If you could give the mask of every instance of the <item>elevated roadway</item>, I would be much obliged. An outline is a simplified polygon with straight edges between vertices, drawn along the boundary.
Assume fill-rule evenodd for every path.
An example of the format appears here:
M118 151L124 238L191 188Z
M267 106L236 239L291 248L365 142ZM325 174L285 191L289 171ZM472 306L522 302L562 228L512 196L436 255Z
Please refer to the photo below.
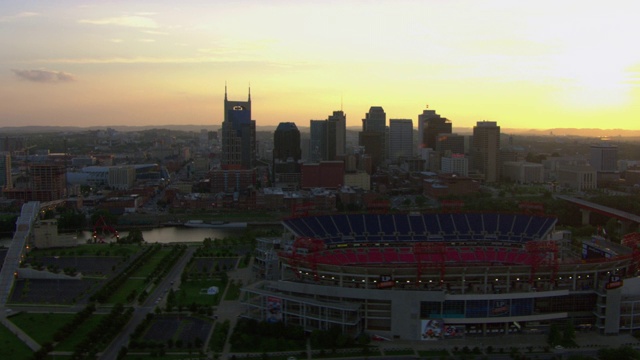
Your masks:
M620 220L623 226L623 233L628 232L632 224L637 228L640 223L640 216L620 210L598 204L585 200L573 197L562 195L555 195L556 198L569 202L579 206L582 213L582 225L589 225L589 217L591 212L595 212L600 214Z
M4 307L6 304L10 295L14 280L14 275L18 268L20 262L26 251L27 242L31 235L32 228L34 223L37 218L40 211L40 202L29 202L22 205L21 213L16 222L16 230L4 261L0 274L0 307Z

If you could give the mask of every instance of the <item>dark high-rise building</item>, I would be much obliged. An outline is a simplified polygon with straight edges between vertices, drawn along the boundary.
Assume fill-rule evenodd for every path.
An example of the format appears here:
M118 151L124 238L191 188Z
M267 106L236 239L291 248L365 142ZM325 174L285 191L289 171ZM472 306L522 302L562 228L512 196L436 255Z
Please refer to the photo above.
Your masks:
M443 134L439 134L436 140L435 149L437 151L443 156L446 154L465 154L465 141L464 136L456 134L450 133L445 133Z
M4 189L11 189L13 186L11 173L12 171L11 155L7 152L0 152L0 193Z
M328 117L327 122L327 133L326 131L327 141L327 160L335 160L338 158L343 158L346 153L346 114L342 111L334 111L333 114Z
M299 187L300 177L300 172L299 161L301 158L300 137L300 133L294 122L281 122L278 126L274 133L273 164L273 179L276 186L287 188L295 188Z
M595 144L590 146L590 164L596 171L601 172L614 172L618 170L617 164L618 150L618 146L606 143L601 144Z
M227 98L227 90L225 85L224 114L224 119L221 130L222 134L222 153L221 164L224 169L250 169L254 167L256 156L256 126L255 121L251 119L251 96L249 90L248 101L229 101Z
M447 119L442 117L433 110L428 110L423 110L423 113L418 116L418 129L420 142L419 145L420 148L430 148L435 150L437 138L441 134L448 134L452 133L452 123Z
M389 132L389 146L388 157L390 160L407 159L413 157L413 121L410 119L390 119Z
M365 115L365 119L362 120L363 124L363 131L370 131L385 132L386 128L386 114L381 106L371 106L369 112Z
M473 165L473 169L484 175L485 182L494 182L498 181L500 173L499 163L500 151L500 128L495 121L479 121L473 129L472 153Z
M324 120L310 120L310 132L309 155L308 157L310 162L318 162L325 159L327 145L326 144L327 137L326 133L327 129L327 122Z
M372 106L362 121L362 130L359 134L359 145L364 147L364 153L371 156L374 171L387 157L386 114L381 106Z
M300 132L294 122L281 122L276 129L274 133L274 141L273 158L284 161L291 159L297 162L301 159L300 136Z

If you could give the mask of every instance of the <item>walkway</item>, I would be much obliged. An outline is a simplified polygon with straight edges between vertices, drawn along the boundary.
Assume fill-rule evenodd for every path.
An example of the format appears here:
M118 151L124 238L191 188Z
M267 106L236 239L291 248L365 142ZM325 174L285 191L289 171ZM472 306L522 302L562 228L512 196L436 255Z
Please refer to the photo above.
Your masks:
M4 306L7 302L12 289L15 276L14 275L17 270L26 245L27 240L31 232L33 224L39 213L40 207L39 202L29 202L22 205L21 213L16 222L16 230L0 271L0 306Z
M25 343L29 348L35 352L41 348L41 346L21 329L12 322L6 317L6 312L4 308L0 308L0 311L2 311L2 314L0 314L0 323L6 327L10 331L16 335L18 339Z
M231 346L229 340L239 317L243 312L243 307L240 301L236 300L229 301L224 299L228 287L221 296L221 300L216 313L218 317L217 321L224 322L225 320L229 320L230 326L223 352L220 357L220 359L227 359L229 356ZM241 282L244 287L253 281L252 269L253 263L253 256L251 260L247 267L243 268L239 268L236 266L235 270L229 272L229 281L233 280L236 283ZM240 258L239 262L243 260Z

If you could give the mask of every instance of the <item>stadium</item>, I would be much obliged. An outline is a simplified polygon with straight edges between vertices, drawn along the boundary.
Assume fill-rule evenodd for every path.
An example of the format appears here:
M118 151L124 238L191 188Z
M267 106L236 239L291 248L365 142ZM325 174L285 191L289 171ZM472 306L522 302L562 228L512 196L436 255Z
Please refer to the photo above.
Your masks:
M260 281L244 288L244 316L256 319L298 325L309 331L337 326L345 333L355 335L365 332L382 338L412 340L426 340L499 334L544 332L551 324L571 321L580 330L594 330L604 334L615 334L640 328L640 295L635 276L640 258L637 248L638 236L627 236L621 246L597 237L582 243L581 247L572 246L565 232L555 232L556 217L522 214L456 213L432 214L342 214L294 217L284 220L284 236L276 238L260 238L254 268Z

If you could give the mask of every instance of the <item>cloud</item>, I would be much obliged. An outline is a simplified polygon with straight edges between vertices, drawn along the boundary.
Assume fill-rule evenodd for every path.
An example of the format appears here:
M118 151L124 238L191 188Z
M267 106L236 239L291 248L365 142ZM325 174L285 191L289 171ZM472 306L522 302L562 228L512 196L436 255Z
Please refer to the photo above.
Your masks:
M115 43L120 43L124 41L122 39L114 38L113 39L109 39L109 41Z
M0 22L8 22L24 18L38 16L41 14L34 12L23 12L13 15L4 16L0 17Z
M60 71L38 70L24 70L12 69L13 72L18 78L29 81L43 83L58 83L71 82L75 81L75 77L71 74Z
M143 32L147 34L156 35L168 35L168 33L166 32L151 30L144 30Z
M145 38L141 39L138 39L139 42L153 42L157 41L154 39Z
M152 19L142 16L120 16L122 17L102 18L104 19L88 20L90 19L79 20L79 24L80 23L99 25L112 25L128 27L141 28L159 28L158 24Z

